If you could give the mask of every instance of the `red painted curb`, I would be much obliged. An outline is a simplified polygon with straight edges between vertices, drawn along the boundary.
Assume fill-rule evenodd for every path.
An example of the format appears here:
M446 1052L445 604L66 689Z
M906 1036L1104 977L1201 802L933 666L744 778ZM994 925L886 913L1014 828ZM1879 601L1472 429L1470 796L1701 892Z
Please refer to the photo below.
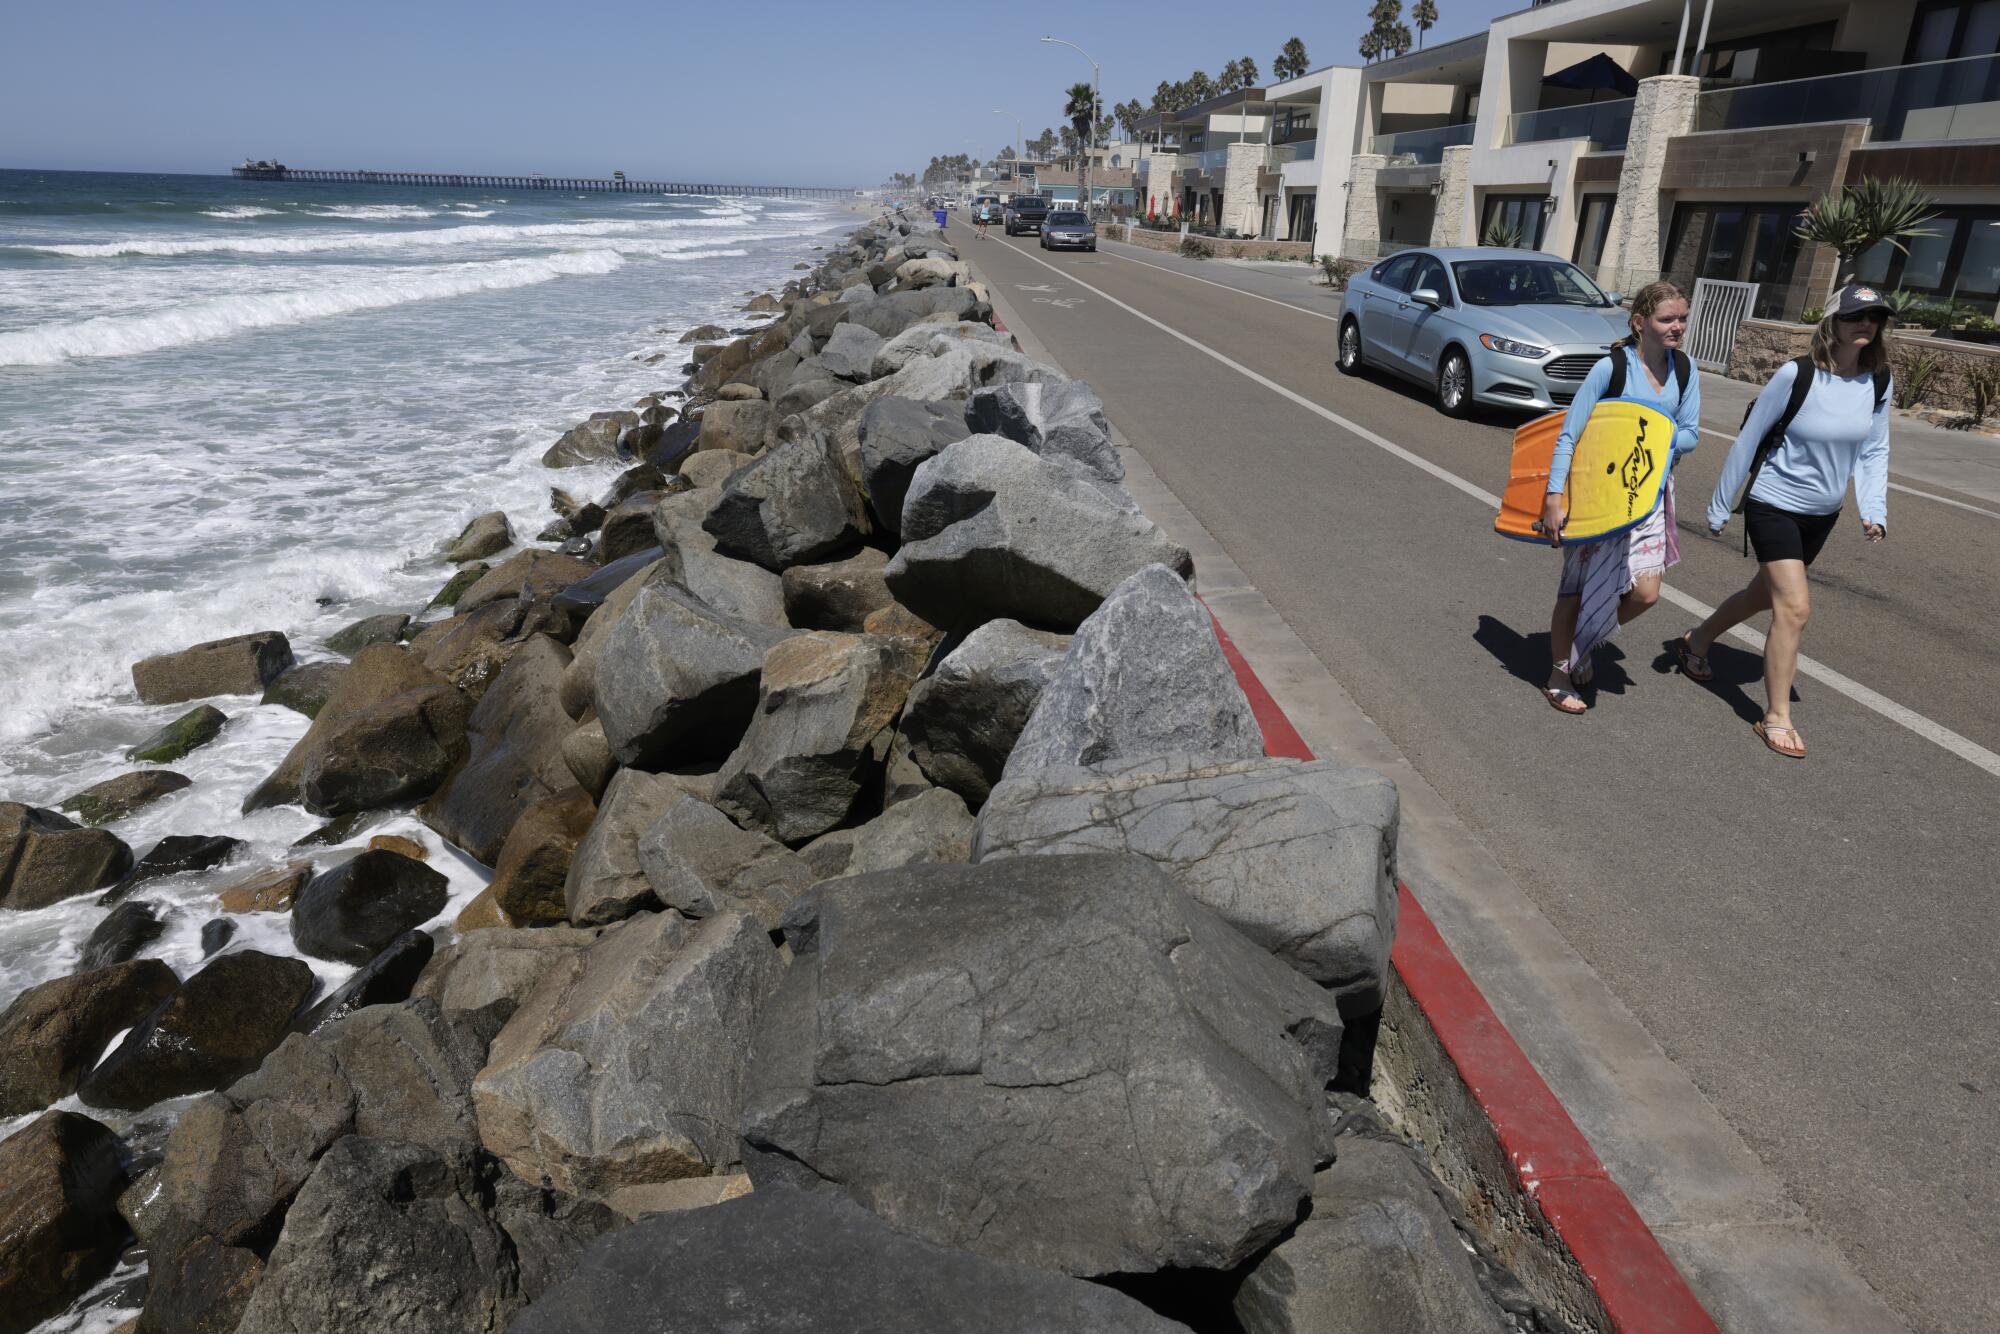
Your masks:
M1491 1125L1519 1188L1536 1204L1592 1286L1614 1330L1638 1334L1715 1334L1718 1328L1553 1093L1498 1018L1407 885L1399 880L1399 919L1392 964ZM1264 733L1268 755L1309 760L1312 752L1211 612L1217 639Z

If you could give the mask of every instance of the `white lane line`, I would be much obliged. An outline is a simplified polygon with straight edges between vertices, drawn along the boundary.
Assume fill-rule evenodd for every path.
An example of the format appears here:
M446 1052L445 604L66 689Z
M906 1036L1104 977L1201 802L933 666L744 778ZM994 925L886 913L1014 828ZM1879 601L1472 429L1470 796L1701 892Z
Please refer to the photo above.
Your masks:
M1995 519L2000 519L2000 513L1889 481L1889 489L1898 491Z
M1218 362L1276 394L1496 510L1501 500L1498 496L1317 403L1156 318L1021 249L1022 257L1067 277L1069 281ZM2000 755L1887 697L1802 653L1798 660L1798 672L1817 681L1995 777L2000 777ZM1662 585L1662 596L1675 605L1704 619L1716 609L1669 585ZM1741 625L1729 633L1761 652L1765 636Z

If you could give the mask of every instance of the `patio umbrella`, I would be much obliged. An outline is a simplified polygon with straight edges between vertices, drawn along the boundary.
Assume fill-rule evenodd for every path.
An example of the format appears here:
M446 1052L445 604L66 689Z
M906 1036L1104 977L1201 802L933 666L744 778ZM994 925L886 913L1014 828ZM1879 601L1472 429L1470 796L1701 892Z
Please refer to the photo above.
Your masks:
M1638 89L1637 80L1605 53L1600 52L1583 61L1549 75L1541 81L1544 86L1590 91L1594 94L1599 91L1615 91L1625 97L1635 97Z

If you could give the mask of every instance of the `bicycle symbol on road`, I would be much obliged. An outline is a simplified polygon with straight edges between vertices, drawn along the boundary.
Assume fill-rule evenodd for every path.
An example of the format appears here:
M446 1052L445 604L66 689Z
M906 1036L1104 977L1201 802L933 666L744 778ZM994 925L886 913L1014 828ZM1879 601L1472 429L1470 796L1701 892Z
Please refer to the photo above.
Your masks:
M1030 285L1026 284L1016 284L1017 290L1028 292L1052 292L1058 290L1055 286L1047 284Z
M1058 298L1036 297L1032 301L1039 304L1049 304L1067 310L1073 309L1083 303L1084 298Z

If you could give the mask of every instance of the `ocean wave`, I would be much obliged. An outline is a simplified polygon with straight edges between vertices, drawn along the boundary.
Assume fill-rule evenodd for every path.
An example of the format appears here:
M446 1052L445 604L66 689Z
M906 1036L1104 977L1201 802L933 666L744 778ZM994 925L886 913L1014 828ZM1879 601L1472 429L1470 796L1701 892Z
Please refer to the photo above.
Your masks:
M290 255L379 249L390 250L539 241L559 242L572 238L637 236L635 229L656 230L737 226L741 219L679 218L675 219L509 225L474 225L407 232L382 232L293 236L237 236L183 240L131 239L96 243L0 245L0 249L82 258L171 257L223 253Z
M339 315L421 301L531 285L562 277L610 274L624 264L622 258L611 250L592 251L413 270L406 276L326 290L235 295L190 304L177 309L141 316L105 316L77 322L45 325L0 336L0 366L48 366L76 359L133 355L231 336L249 330L303 323Z
M200 210L203 216L229 220L241 220L264 216L275 216L281 214L282 210L253 206L233 206L221 208Z
M307 210L309 216L358 220L376 220L425 219L439 216L436 210L410 205L332 205L322 209Z

